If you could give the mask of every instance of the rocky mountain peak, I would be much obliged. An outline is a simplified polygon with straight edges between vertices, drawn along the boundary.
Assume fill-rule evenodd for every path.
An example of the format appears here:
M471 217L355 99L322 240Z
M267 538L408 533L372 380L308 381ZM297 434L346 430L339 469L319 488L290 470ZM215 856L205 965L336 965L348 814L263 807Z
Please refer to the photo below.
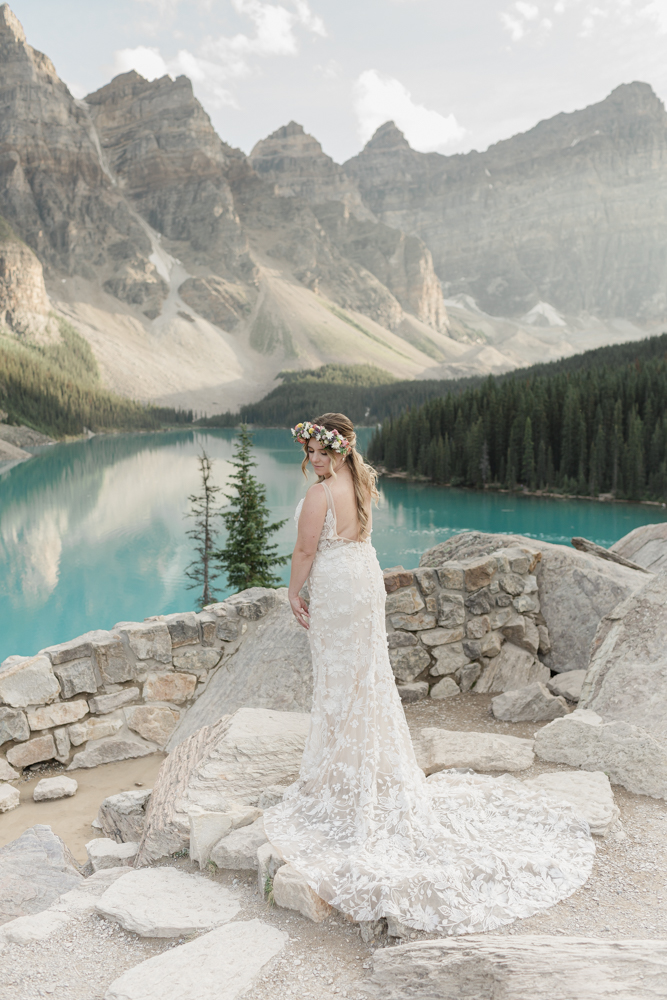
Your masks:
M0 5L0 36L6 35L12 37L17 44L26 44L26 37L23 28L21 24L7 3Z
M403 133L396 125L393 121L388 121L379 127L365 146L365 150L372 151L404 149L411 149L411 148Z
M259 176L275 185L276 194L285 197L301 197L313 205L329 201L342 201L350 211L362 218L371 218L370 213L363 205L356 185L322 148L318 140L306 132L300 124L292 121L255 145L250 155L251 165Z

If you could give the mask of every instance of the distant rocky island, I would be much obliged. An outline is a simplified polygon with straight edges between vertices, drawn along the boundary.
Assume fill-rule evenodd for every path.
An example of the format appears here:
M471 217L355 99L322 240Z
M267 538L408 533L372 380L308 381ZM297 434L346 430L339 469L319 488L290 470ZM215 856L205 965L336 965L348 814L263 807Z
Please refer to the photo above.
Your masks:
M450 156L414 151L391 121L381 127L357 157L340 166L294 121L259 142L248 156L219 138L186 77L149 81L130 71L81 101L73 97L47 57L31 48L15 15L5 3L0 8L0 209L12 238L0 237L0 310L7 335L41 342L59 336L51 314L66 318L92 346L105 387L135 399L214 414L256 400L274 386L277 372L339 362L371 364L401 378L447 378L496 372L659 331L667 309L667 265L664 252L665 203L661 195L667 160L667 113L649 85L623 84L599 104L540 123L531 130L479 152Z

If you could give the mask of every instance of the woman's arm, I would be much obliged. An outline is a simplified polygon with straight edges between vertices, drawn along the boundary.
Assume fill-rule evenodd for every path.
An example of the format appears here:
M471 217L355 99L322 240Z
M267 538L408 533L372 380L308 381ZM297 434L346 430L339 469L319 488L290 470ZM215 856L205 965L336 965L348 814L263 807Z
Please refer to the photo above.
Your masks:
M296 619L304 628L308 629L308 608L299 593L309 575L326 515L327 505L324 490L317 484L308 489L299 519L297 542L292 557L290 582L288 590L289 601Z

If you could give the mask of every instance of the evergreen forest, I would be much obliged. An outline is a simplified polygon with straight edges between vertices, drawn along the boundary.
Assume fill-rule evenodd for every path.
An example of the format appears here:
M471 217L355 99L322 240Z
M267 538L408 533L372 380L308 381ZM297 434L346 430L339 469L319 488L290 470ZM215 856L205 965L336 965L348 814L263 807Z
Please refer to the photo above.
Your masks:
M25 425L56 438L78 435L88 429L95 432L105 430L141 430L160 429L164 424L173 425L192 422L193 412L147 406L116 395L102 387L96 361L88 342L64 320L59 319L60 339L56 344L40 345L0 333L0 409L6 411L8 423Z
M430 400L382 423L371 440L368 459L390 471L401 470L439 483L472 487L523 488L589 496L609 494L622 499L667 500L667 334L638 342L600 349L553 364L542 365L500 378L488 377L484 382Z

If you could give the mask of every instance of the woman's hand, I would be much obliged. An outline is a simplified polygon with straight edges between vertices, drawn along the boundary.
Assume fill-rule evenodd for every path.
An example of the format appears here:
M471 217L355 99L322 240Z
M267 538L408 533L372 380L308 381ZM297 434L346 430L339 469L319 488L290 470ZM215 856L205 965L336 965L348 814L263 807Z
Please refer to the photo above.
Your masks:
M305 629L309 629L309 616L308 607L304 600L297 594L294 596L288 595L292 611L296 619Z

